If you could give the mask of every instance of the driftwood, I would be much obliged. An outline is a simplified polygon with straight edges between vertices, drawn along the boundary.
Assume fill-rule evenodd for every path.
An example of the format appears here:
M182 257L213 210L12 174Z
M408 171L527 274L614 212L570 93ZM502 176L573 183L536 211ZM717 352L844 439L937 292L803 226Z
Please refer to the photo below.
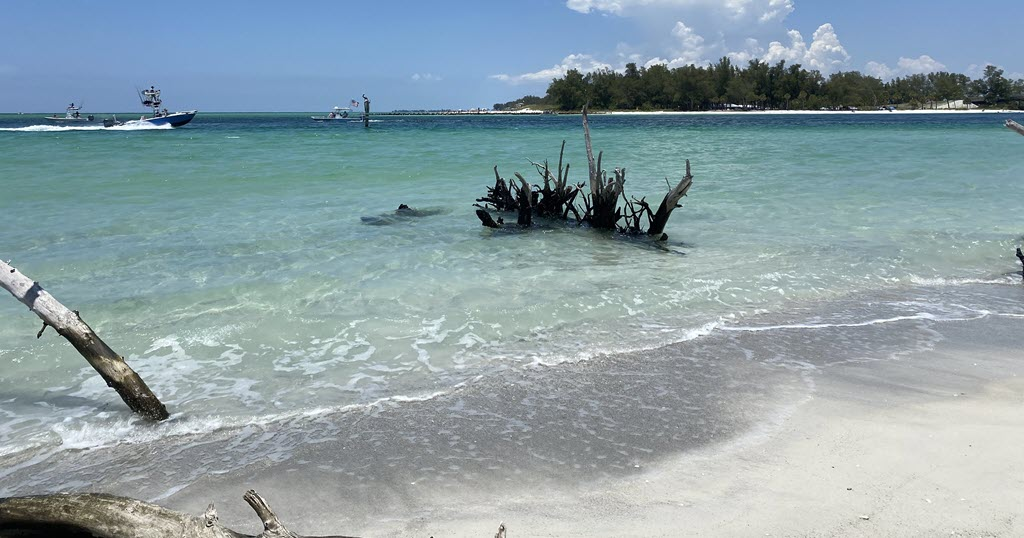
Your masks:
M165 420L169 415L165 407L133 369L98 336L82 319L78 312L69 309L59 302L36 282L0 259L0 287L5 289L43 320L43 327L36 336L40 338L47 327L51 327L72 344L99 374L110 387L114 388L131 410L150 420Z
M137 538L255 538L220 526L214 505L210 504L203 516L193 516L134 499L104 494L86 493L82 494L60 494L0 499L0 537L17 536L44 537L60 536L73 537ZM243 497L261 519L265 530L254 537L263 538L302 538L283 525L264 500L254 490L249 490ZM343 535L323 538L350 538Z
M492 218L487 209L506 212L517 211L517 225L529 228L532 224L531 214L535 213L540 217L568 220L570 212L578 224L586 224L595 229L613 230L632 235L646 234L662 240L667 239L664 229L673 210L680 207L679 203L691 187L693 178L688 159L686 163L686 173L675 187L668 185L669 190L655 213L645 199L628 199L624 193L626 168L614 168L611 179L602 167L603 152L595 156L591 140L587 109L583 108L582 119L588 163L589 192L583 192L584 183L570 184L568 180L569 164L563 164L565 142L563 140L556 174L552 172L546 160L543 164L530 161L542 178L542 186L531 185L517 172L518 183L501 178L495 166L495 185L488 188L487 196L477 199L478 205L477 215L483 226L501 229L503 222ZM577 199L582 203L582 208L576 205ZM621 197L625 205L618 205Z
M647 233L651 235L663 235L664 228L671 214L674 209L680 207L679 202L687 193L692 184L692 177L688 158L685 162L685 175L675 187L670 189L669 193L665 196L659 208L651 221L650 226Z
M1024 136L1024 126L1011 119L1007 119L1005 122L1005 126Z

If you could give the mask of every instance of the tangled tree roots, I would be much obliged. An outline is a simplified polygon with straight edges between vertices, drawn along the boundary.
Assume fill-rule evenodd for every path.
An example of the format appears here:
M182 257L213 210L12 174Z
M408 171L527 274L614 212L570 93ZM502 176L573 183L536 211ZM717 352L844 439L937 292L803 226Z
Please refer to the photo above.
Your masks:
M562 144L556 173L552 172L546 160L543 164L531 162L543 180L542 185L531 185L518 173L514 174L520 183L503 179L495 166L495 186L488 188L487 196L477 199L478 205L477 215L483 225L492 228L504 227L502 219L494 220L486 209L504 212L516 212L518 227L532 226L532 214L545 218L568 220L570 212L577 224L586 224L596 229L613 230L634 235L645 234L665 240L664 229L671 214L691 187L693 178L690 171L690 162L686 161L685 175L674 187L669 183L669 190L656 211L652 210L646 199L627 198L624 191L626 169L614 168L611 179L602 167L602 152L595 158L591 141L587 111L585 107L582 114L589 173L589 192L584 191L585 183L570 184L568 180L569 164L563 165L565 140ZM576 205L576 199L581 199L582 207ZM621 197L623 205L618 205Z

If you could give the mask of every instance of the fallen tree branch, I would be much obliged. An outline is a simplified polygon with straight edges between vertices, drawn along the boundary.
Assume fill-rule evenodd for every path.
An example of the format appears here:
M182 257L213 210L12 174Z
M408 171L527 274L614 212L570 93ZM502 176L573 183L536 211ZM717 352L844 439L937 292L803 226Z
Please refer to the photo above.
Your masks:
M56 536L122 538L303 538L285 528L263 498L251 489L243 497L261 519L265 530L258 535L246 535L221 526L212 503L201 517L194 516L135 499L104 494L58 494L0 499L0 537L13 536L28 536L45 537ZM326 538L353 538L344 536L331 536Z
M650 228L647 233L650 235L663 236L664 228L672 212L675 208L680 207L679 202L686 194L692 185L692 178L689 159L685 160L685 174L678 184L667 193L651 222Z
M110 387L114 388L131 410L150 420L165 420L169 415L165 407L133 369L98 336L82 319L77 311L72 311L59 302L36 282L0 259L0 287L5 289L43 320L43 329L50 326L73 345ZM44 330L40 330L36 337L41 337Z
M1024 136L1024 126L1011 119L1007 119L1005 122L1005 126Z

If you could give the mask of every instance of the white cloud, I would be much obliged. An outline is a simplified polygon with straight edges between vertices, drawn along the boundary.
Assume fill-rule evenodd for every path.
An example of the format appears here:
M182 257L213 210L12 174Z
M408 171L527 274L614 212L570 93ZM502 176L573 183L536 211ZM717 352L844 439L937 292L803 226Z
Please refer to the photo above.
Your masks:
M689 65L707 65L726 55L739 65L756 58L772 64L784 59L787 63L799 63L807 69L816 69L827 75L848 66L850 57L831 23L824 23L816 29L808 44L798 30L787 30L789 45L772 40L766 50L757 37L769 38L785 29L780 22L794 10L793 0L567 0L566 7L582 13L596 12L626 17L635 15L637 21L650 26L646 43L630 45L619 43L615 54L602 58L589 54L572 54L550 68L517 75L503 74L491 75L492 79L518 84L548 81L560 77L573 68L585 73L601 69L623 71L626 63L631 62L647 67L660 64L673 68ZM676 21L668 33L664 33L666 21ZM683 12L692 14L692 18L679 16Z
M740 51L732 51L727 54L735 63L744 64L755 58L762 58L765 54L764 49L760 47L759 41L753 38L747 38L745 44L745 48Z
M817 69L826 75L843 68L848 64L850 57L841 43L831 23L825 23L818 28L812 36L812 41L809 48L798 30L789 30L787 34L791 44L787 46L778 41L771 42L761 58L765 62L772 64L784 59L787 63L798 63L807 69Z
M901 71L908 74L923 73L931 73L945 70L946 66L927 55L923 55L915 59L903 57L899 58L897 65Z
M781 60L785 60L789 63L798 63L803 62L807 52L807 47L800 32L795 30L789 30L787 33L790 39L790 46L787 47L778 41L774 41L769 44L768 50L763 57L764 62L774 64Z
M888 81L898 77L914 74L924 74L946 70L946 66L927 55L923 55L915 59L904 57L900 57L895 68L891 68L886 64L873 61L869 61L865 67L865 72L870 75L877 77L884 81ZM971 69L975 68L972 64Z
M847 64L850 57L840 42L831 23L825 23L816 30L812 37L812 43L804 58L806 64L825 73L830 73L841 68Z
M679 11L689 9L713 10L733 19L749 18L763 23L782 20L792 12L794 8L792 0L629 0L567 0L566 7L581 13L601 12L621 16L628 16L646 10L672 10Z
M417 73L411 76L411 79L415 81L439 81L443 80L441 76L429 73L425 73L421 74Z
M549 81L555 78L564 76L571 69L575 69L583 73L591 72L603 69L612 69L612 65L596 60L593 56L585 54L572 54L563 59L561 63L549 68L535 72L518 75L498 74L489 76L490 78L516 84L543 81Z
M869 61L866 65L865 69L865 73L871 76L879 78L883 81L887 81L891 80L897 76L897 72L886 65L886 64L873 61Z
M681 21L678 20L672 31L672 35L677 39L678 47L674 52L675 59L665 62L671 67L702 63L705 50L705 39L691 28Z

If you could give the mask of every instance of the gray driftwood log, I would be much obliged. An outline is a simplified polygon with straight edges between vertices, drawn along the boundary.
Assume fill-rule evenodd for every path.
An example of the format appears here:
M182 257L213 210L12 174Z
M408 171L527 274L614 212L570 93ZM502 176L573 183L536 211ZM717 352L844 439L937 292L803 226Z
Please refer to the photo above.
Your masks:
M1024 126L1017 122L1008 118L1005 122L1005 126L1024 136Z
M60 494L0 499L0 537L16 536L45 537L61 536L74 537L129 538L241 538L254 536L237 532L220 525L214 505L210 504L203 516L193 516L134 499L104 494L86 493L82 494ZM261 519L264 529L256 538L301 538L301 536L288 530L259 495L251 489L243 497ZM343 535L323 538L350 538Z
M86 324L78 313L67 308L46 291L36 282L0 259L0 285L42 319L43 327L37 335L38 339L46 328L51 327L72 344L78 351L101 376L109 387L113 387L131 410L150 420L165 420L169 415L166 408L153 393L139 375Z

